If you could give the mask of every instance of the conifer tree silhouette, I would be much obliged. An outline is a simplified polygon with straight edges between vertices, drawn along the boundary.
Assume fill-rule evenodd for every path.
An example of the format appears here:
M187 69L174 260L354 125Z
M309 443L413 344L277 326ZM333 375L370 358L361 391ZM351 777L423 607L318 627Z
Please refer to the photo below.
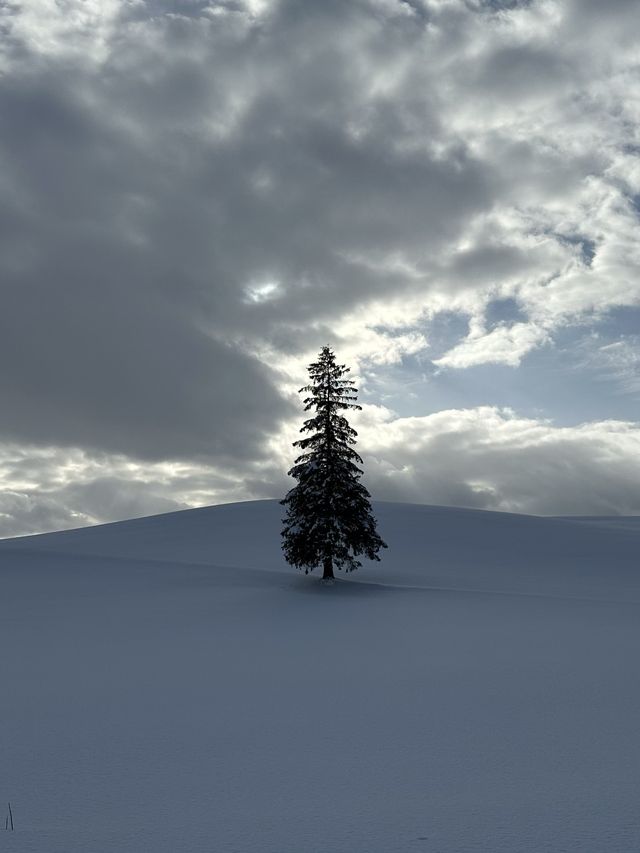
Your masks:
M378 534L370 503L370 494L360 482L362 459L354 449L357 434L342 414L344 410L359 409L353 380L344 377L351 369L336 363L335 354L326 345L321 351L317 361L308 366L311 383L299 390L309 395L304 399L304 410L316 412L302 424L301 432L310 434L294 443L302 452L288 474L298 481L281 502L287 509L282 532L282 548L288 563L308 572L322 564L324 580L334 578L334 567L351 571L361 566L358 556L364 555L371 560L379 560L378 551L387 546Z

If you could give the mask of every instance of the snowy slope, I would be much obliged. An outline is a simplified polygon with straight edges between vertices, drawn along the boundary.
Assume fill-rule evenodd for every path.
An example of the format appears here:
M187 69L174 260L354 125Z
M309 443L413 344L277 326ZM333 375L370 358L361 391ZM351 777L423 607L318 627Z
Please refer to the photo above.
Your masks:
M281 509L276 502L253 502L194 510L92 528L0 542L0 801L12 800L17 831L0 835L4 850L59 853L215 851L246 853L388 853L402 851L513 853L632 851L640 848L640 767L638 655L640 651L640 530L635 519L546 519L469 510L382 503L374 508L389 547L382 561L328 588L282 564L278 534Z
M375 504L375 513L390 550L382 553L385 562L371 565L349 580L390 584L466 588L545 593L588 594L593 591L606 595L623 590L640 598L640 573L637 569L640 528L637 518L548 518L445 507L379 502ZM275 570L293 574L281 556L279 532L283 510L277 501L255 501L171 513L82 529L0 541L0 554L26 550L78 556L91 556Z

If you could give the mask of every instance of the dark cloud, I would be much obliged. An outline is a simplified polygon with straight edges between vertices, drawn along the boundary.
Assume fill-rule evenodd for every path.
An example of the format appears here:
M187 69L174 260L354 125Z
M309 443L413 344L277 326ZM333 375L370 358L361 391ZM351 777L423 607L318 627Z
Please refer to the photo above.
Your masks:
M4 131L0 142L3 167L11 178L7 217L15 226L5 235L4 310L0 319L1 390L4 402L0 429L6 438L100 448L146 457L244 457L258 454L261 439L289 412L266 369L238 348L237 339L253 335L279 340L288 322L330 321L365 300L388 293L390 277L361 269L352 256L383 256L401 246L421 255L439 240L457 234L470 215L489 201L488 171L460 146L443 158L398 147L416 108L386 97L368 99L362 136L349 133L348 122L361 110L364 79L345 40L331 41L342 27L370 26L364 52L381 53L384 21L362 18L367 6L280 4L258 29L249 21L239 32L232 14L212 23L205 4L190 4L173 17L167 4L135 8L135 19L116 19L110 58L96 67L63 56L41 57L17 68L0 94ZM279 281L287 300L247 305L246 287L266 277ZM220 9L239 14L243 8L227 4Z
M96 447L150 457L177 456L203 457L256 454L263 437L288 411L267 368L214 333L225 326L215 303L215 274L210 281L198 267L198 256L207 255L207 221L194 214L188 186L180 188L186 197L173 201L153 152L144 153L97 111L81 107L70 75L24 80L0 96L0 105L7 129L1 140L3 159L16 186L5 217L21 228L20 235L5 232L4 309L0 317L0 386L4 402L0 427L5 437L60 444Z
M525 44L518 44L503 47L488 54L478 73L478 85L486 92L501 99L522 98L528 94L547 93L556 94L571 68L562 55L549 49L543 49Z

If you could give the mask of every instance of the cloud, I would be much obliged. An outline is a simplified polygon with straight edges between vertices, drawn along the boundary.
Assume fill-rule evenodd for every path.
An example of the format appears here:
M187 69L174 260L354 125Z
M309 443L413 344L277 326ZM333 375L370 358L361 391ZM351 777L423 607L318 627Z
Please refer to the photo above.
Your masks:
M576 349L577 365L580 369L588 369L595 375L598 380L614 387L618 393L636 396L640 391L640 335L623 334L613 341L608 341L598 333L593 333Z
M511 410L488 407L448 410L421 417L398 417L382 406L367 405L352 419L359 432L359 449L364 456L365 483L375 498L548 515L593 515L640 514L640 425L622 421L591 422L574 427L559 427L545 420L519 417ZM0 471L5 488L0 499L0 535L6 536L84 525L237 500L282 497L293 482L284 475L293 461L297 428L291 425L269 440L269 456L239 472L235 466L204 466L185 463L134 463L125 457L91 454L54 448L49 449L0 447Z
M546 421L519 417L512 412L491 407L480 407L473 409L443 411L426 417L394 418L383 409L373 409L365 414L360 432L366 450L367 484L377 496L391 499L547 515L576 514L581 515L640 514L640 427L636 424L617 421L589 423L573 427L558 427Z
M138 511L120 488L123 459L135 466L184 465L222 485L203 492L174 480L175 496L151 476L140 488L141 505L183 504L209 496L263 495L281 487L271 441L285 434L298 415L294 395L309 360L328 341L361 372L363 387L404 360L433 357L447 375L482 364L517 365L571 326L595 324L614 307L640 306L638 203L640 192L636 50L640 26L634 3L560 2L466 2L462 0L294 2L290 0L107 0L34 0L1 9L0 274L3 310L0 316L0 440L8 446L54 453L54 467L75 454L112 460L99 471L89 464L96 494L86 484L87 519ZM432 322L445 311L469 322L469 329L436 353L430 350ZM85 512L69 487L59 498L69 512ZM512 317L492 321L496 302L513 306Z
M434 360L434 364L440 367L461 368L490 363L517 366L524 355L543 341L549 340L545 330L530 323L516 323L510 326L502 324L488 332L480 325L476 325L467 338L440 358Z
M0 448L0 536L12 536L80 526L185 509L191 506L202 505L269 496L261 486L259 473L263 467L272 465L271 460L254 462L255 486L246 476L253 467L249 466L241 477L231 465L217 467L182 461L162 462L134 461L129 457L118 454L97 453L71 448L2 444Z

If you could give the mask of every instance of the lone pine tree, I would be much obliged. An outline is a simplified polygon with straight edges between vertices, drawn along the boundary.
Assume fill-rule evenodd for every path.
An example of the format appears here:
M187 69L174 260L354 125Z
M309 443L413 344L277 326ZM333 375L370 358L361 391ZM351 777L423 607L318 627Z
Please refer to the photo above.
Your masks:
M282 532L282 546L287 561L308 573L321 564L323 568L323 579L334 578L334 567L351 571L362 565L356 557L363 555L372 560L379 560L377 552L386 545L376 531L376 522L371 511L369 491L359 482L363 472L358 466L363 461L354 448L357 433L340 412L350 409L362 409L354 402L357 398L353 380L343 378L351 369L336 363L335 356L329 347L323 347L317 360L308 367L311 383L299 390L309 395L304 399L304 411L314 410L315 414L304 422L300 432L310 434L294 443L302 452L288 474L298 481L281 502L287 509Z

